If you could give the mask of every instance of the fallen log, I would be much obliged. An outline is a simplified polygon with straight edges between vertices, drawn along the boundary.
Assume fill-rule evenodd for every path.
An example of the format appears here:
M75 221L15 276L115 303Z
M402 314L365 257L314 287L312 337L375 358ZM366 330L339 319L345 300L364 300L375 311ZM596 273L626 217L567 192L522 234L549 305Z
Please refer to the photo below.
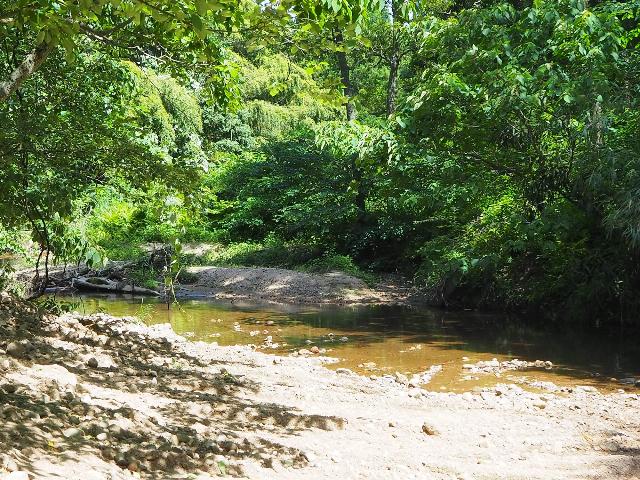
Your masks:
M103 277L85 277L81 276L73 279L72 286L80 290L104 291L120 293L124 293L159 296L161 294L154 290L142 287L140 287L124 282L116 282Z

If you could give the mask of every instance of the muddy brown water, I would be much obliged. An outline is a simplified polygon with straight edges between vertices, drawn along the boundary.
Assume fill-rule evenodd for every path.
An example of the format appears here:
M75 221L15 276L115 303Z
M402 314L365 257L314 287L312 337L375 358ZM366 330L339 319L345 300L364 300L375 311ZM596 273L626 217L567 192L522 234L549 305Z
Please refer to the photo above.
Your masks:
M635 387L621 384L618 379L640 376L640 342L630 332L573 328L566 330L534 328L521 321L488 314L383 306L333 307L262 305L234 302L190 300L168 310L166 305L154 299L109 295L58 298L75 304L74 310L84 313L103 312L118 316L138 316L148 324L171 323L175 331L190 339L217 343L221 345L254 344L267 353L287 354L316 345L338 361L327 365L331 368L345 367L366 375L423 372L433 365L443 365L443 371L436 374L426 388L430 390L461 392L505 382L546 381L561 385L591 385L605 391L621 389L639 391ZM462 365L494 358L502 361L516 358L529 361L548 360L555 365L551 370L537 369L503 373L500 378L493 375L466 375ZM270 336L273 344L267 348L264 342Z

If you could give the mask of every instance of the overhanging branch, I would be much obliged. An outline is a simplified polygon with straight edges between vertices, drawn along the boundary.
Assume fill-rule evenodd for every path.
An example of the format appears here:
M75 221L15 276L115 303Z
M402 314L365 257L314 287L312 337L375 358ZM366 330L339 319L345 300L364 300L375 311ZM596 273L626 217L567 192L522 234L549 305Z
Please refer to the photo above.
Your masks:
M28 77L36 71L40 65L44 62L55 46L51 41L50 43L43 43L36 47L32 52L28 54L16 69L12 72L7 80L0 82L0 101L4 101L16 91Z

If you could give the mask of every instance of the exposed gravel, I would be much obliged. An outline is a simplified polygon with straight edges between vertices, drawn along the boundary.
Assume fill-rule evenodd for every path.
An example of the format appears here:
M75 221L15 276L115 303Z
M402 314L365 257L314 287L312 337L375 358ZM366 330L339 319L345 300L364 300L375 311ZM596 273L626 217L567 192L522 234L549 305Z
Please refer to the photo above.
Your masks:
M145 327L131 318L120 319L101 314L82 316L71 314L38 320L36 314L0 309L0 348L0 478L112 479L145 478L209 478L222 475L264 479L586 479L637 478L640 471L639 395L622 393L603 395L593 388L565 388L557 393L533 393L509 384L466 394L430 393L406 382L384 377L373 380L340 368L336 373L325 368L318 357L274 357L243 347L221 347L188 341L174 333L168 325ZM18 357L3 353L12 341L25 346ZM26 316L28 328L19 328L15 320Z

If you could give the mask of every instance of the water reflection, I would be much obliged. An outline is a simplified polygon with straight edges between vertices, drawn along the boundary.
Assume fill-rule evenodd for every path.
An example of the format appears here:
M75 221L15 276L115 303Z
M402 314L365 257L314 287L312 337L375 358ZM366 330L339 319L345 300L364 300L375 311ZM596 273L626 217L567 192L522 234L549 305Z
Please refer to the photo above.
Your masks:
M436 364L444 365L444 371L435 377L429 388L463 391L478 386L527 376L537 380L552 381L559 384L590 384L609 389L620 388L616 378L640 376L640 346L637 341L637 332L584 329L534 328L515 318L469 312L450 312L434 309L417 309L383 306L337 307L314 307L294 305L259 305L240 302L187 301L169 309L157 300L127 296L94 295L67 299L79 303L77 310L87 312L103 311L115 315L137 315L149 324L170 322L176 331L194 340L215 341L222 345L247 344L262 345L268 335L278 347L267 351L277 353L287 353L314 345L327 350L327 354L341 360L332 367L346 367L364 373L421 372ZM462 364L492 359L505 360L516 358L532 361L539 359L551 361L559 367L549 371L529 371L498 378L490 376L474 379L463 379Z

